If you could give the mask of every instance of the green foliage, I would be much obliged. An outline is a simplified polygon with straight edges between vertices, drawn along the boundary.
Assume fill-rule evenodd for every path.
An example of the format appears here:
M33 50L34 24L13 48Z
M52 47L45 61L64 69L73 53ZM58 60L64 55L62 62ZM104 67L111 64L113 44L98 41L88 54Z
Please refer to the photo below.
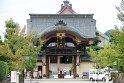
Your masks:
M124 73L124 26L123 24L120 28L116 27L115 26L115 30L113 30L111 36L112 40L112 44L116 46L115 47L114 49L119 53L120 53L120 56L115 58L118 60L116 60L117 64L117 68L119 72ZM122 22L124 22L124 1L122 0L120 4L120 7L117 7L118 12L119 10L118 19Z
M0 44L0 60L3 61L7 62L10 66L9 68L12 70L15 70L16 69L16 65L18 64L20 72L23 70L25 64L26 68L28 68L28 67L31 68L30 70L32 70L32 68L36 66L36 62L37 56L39 53L41 49L42 42L40 38L38 38L35 34L31 34L27 35L25 33L26 27L25 27L22 29L20 29L17 23L16 23L11 19L7 21L6 22L6 34L5 34L6 36L3 43L2 41ZM25 57L29 57L30 59L28 62L25 58ZM36 43L36 46L34 46L34 43ZM30 67L29 66L28 64L31 64Z
M96 37L93 42L92 46L89 47L91 48L87 48L87 51L90 52L91 55L93 51L94 51L96 54L99 49L100 51L100 48L98 44L102 41L99 39L99 32L96 32ZM91 49L92 49L92 50L91 51ZM95 51L96 51L97 52L95 52ZM94 53L93 54L94 56Z
M6 62L0 61L0 80L3 80L7 78L9 72L9 68Z
M89 54L92 56L93 63L94 61L96 64L97 69L99 66L99 68L106 67L113 67L117 66L115 67L119 70L118 71L122 73L123 71L124 73L124 27L123 25L120 29L117 27L115 27L115 30L110 30L105 34L108 34L110 38L110 44L108 46L103 48L99 50L93 50L96 48L91 47ZM124 4L121 4L121 6L122 7L118 7L119 12L118 17L118 19L122 21L123 23L124 21L124 12L122 11L124 11L123 7L124 9ZM122 2L120 3L124 3L124 1L122 0ZM116 64L116 65L114 64L115 62Z
M117 29L112 32L112 42L115 46L115 48L114 49L118 51L121 55L119 57L115 57L117 58L116 62L117 60L117 68L119 71L120 72L124 72L124 67L123 69L124 65L124 29L123 28L119 30L117 30Z
M99 37L99 32L98 31L95 33L97 37L98 35Z
M109 37L109 42L112 42L112 33L114 30L115 29L111 29L107 31L104 33L104 34Z
M74 65L72 65L70 70L69 71L73 73L74 67Z
M97 63L96 64L96 68L102 68L109 67L113 67L113 65L114 67L113 62L115 62L117 58L116 57L122 56L118 53L117 52L117 51L112 48L112 46L107 47L103 46L105 47L99 50L100 51L96 51L92 49L91 49L89 53L91 55L93 62Z
M116 45L116 49L117 49L124 54L124 29L123 28L120 30L114 30L112 33L112 40L115 45Z
M32 69L36 67L37 57L41 49L41 45L42 43L40 39L35 36L37 35L33 35L32 39L32 43L33 47L32 45L29 49L24 49L28 51L25 52L25 54L27 58L25 60L25 68L28 70L26 71L30 71L34 70ZM35 40L35 41L34 42L34 40Z
M124 13L120 12L118 15L118 19L122 21L123 23L124 19Z
M29 58L25 60L25 67L27 71L32 71L36 66L37 58L33 57L27 57Z
M16 23L11 19L6 21L5 20L6 27L9 28L16 28L18 24Z
M116 57L120 56L120 54L116 52L118 51L114 50L110 45L109 47L105 47L99 51L99 55L101 58L101 63L103 67L113 67L113 62L116 61Z

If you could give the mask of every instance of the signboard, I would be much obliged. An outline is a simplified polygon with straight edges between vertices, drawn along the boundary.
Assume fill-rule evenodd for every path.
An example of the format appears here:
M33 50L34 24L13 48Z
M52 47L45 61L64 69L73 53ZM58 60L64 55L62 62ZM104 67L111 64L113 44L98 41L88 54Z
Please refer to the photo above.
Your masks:
M83 76L89 76L89 73L87 72L83 72Z
M11 71L11 82L16 82L16 79L17 75L16 77L17 73L16 71Z

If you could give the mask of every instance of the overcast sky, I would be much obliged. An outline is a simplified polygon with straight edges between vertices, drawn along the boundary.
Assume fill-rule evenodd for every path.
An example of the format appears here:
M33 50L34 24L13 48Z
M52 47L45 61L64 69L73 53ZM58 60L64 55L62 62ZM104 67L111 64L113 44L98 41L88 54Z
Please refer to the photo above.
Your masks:
M11 18L16 22L17 22L21 25L19 26L22 27L27 24L26 21L26 19L30 18L29 15L29 13L47 14L53 14L57 13L60 9L63 2L63 0L0 0L0 35L4 32L5 28L5 21ZM94 14L94 19L96 19L96 25L97 29L103 33L108 30L114 28L114 25L120 25L120 21L118 20L117 19L117 14L118 12L115 7L120 5L121 0L69 0L72 5L73 11L74 9L76 13L83 14Z

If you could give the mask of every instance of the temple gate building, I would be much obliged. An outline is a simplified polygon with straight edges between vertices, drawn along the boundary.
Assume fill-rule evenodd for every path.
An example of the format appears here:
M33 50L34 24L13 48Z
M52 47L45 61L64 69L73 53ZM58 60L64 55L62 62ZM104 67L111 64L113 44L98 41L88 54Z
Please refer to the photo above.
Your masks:
M97 20L93 19L93 14L77 14L72 8L72 4L68 3L70 2L66 0L62 5L61 3L61 9L55 14L28 14L30 15L30 19L27 20L27 33L29 34L32 32L36 32L39 37L43 40L42 54L39 55L37 61L37 68L33 71L40 71L42 77L46 75L47 78L64 78L71 78L82 77L83 74L87 74L87 73L89 70L94 68L94 65L92 61L91 62L91 58L87 53L86 48L87 48L92 45L94 40L96 36L96 21Z

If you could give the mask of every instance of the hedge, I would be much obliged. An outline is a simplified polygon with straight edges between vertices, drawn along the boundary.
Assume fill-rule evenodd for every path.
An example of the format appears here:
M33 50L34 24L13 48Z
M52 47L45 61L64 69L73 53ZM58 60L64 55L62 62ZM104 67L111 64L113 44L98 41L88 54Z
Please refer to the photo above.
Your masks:
M9 68L6 62L0 61L0 80L2 80L6 79L9 73Z

